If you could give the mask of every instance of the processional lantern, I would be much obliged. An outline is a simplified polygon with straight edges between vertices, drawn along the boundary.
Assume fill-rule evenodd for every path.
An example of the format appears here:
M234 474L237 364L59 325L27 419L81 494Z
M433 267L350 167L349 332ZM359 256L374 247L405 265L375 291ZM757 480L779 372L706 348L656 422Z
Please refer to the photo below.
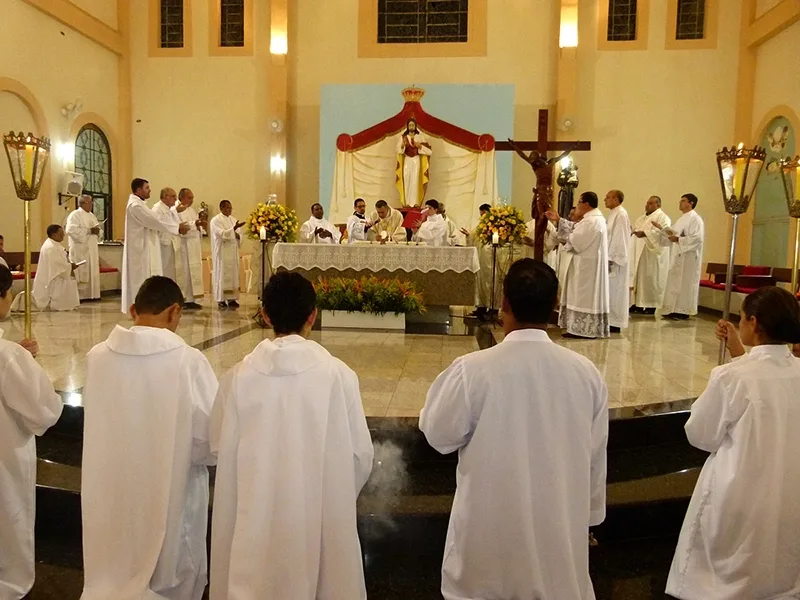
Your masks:
M800 270L800 190L798 186L800 185L800 156L795 156L793 160L788 156L781 161L781 172L787 204L789 216L795 220L795 243L793 261L793 267L791 279L792 293L797 295L798 291L798 270Z
M31 338L31 257L30 236L31 232L30 203L38 198L50 151L51 144L49 139L44 137L38 138L31 133L25 134L21 132L16 135L13 131L3 135L3 143L8 160L14 184L17 197L23 201L24 211L25 299L25 338Z
M737 147L723 148L717 152L716 157L722 192L725 211L733 217L731 235L730 249L725 288L723 311L723 319L727 321L730 315L730 306L739 216L747 212L766 158L766 150L761 147L745 148L741 142ZM724 364L726 347L724 340L720 343L719 358L719 364Z

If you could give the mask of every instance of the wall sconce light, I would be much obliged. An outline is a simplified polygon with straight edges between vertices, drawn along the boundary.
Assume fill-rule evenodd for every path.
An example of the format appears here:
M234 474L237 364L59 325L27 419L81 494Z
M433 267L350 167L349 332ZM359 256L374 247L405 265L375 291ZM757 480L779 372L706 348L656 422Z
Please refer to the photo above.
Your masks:
M66 168L75 161L75 147L73 143L67 142L61 142L56 144L55 153L56 158L61 161L63 167Z
M272 174L279 175L285 173L286 169L286 160L284 156L278 155L273 155L270 160L270 170Z
M288 52L288 40L285 32L273 32L271 33L270 46L270 53L274 55L286 55Z

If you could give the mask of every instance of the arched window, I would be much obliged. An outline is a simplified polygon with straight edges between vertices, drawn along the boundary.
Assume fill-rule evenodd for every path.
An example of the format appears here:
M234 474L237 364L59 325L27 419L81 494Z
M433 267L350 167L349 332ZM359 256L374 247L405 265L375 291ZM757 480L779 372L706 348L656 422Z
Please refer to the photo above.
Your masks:
M106 220L103 226L104 239L108 240L113 239L112 224L112 160L109 143L105 135L100 128L93 124L87 124L79 131L75 144L75 171L84 175L84 191L92 196L94 200L93 211L99 221Z

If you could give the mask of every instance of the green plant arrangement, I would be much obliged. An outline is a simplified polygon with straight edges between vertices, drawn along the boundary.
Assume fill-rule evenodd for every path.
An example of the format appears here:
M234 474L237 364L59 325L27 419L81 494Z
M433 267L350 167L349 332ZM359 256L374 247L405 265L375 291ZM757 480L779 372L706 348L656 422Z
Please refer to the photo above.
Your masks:
M527 226L523 214L518 208L511 206L494 206L485 214L481 217L475 230L475 234L483 245L490 244L494 233L498 233L499 245L514 244L524 244L523 240L527 233Z
M287 242L295 241L298 228L298 221L296 212L280 204L269 204L259 203L249 216L246 229L249 239L259 240L262 226L265 231L265 239L270 241Z
M414 283L397 279L383 279L373 276L356 279L349 278L319 278L314 285L317 297L317 308L321 310L371 313L380 314L390 313L401 314L425 311L422 294L416 291Z

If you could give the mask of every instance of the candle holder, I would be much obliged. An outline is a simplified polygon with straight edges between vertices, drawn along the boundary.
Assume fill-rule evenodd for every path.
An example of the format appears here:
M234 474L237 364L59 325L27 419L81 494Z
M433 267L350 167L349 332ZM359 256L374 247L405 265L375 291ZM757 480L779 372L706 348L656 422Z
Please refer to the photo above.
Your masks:
M766 150L758 146L748 149L741 143L735 148L724 147L716 153L716 157L722 192L725 211L733 217L732 226L729 258L727 272L723 310L723 320L728 320L730 315L730 305L739 216L747 212L766 158ZM726 351L725 340L720 342L719 357L719 364L724 364Z
M798 189L798 183L800 183L800 156L796 156L792 159L786 156L781 162L781 169L782 177L789 215L793 219L795 219L795 244L793 260L793 267L791 279L792 293L797 295L798 291L798 272L800 269L800 189Z
M3 143L8 160L17 196L24 202L24 229L25 309L24 326L26 338L32 338L31 323L31 284L30 275L31 269L30 226L30 203L37 199L39 194L48 159L51 144L48 138L39 138L30 133L26 135L21 132L16 135L13 131L3 135Z

